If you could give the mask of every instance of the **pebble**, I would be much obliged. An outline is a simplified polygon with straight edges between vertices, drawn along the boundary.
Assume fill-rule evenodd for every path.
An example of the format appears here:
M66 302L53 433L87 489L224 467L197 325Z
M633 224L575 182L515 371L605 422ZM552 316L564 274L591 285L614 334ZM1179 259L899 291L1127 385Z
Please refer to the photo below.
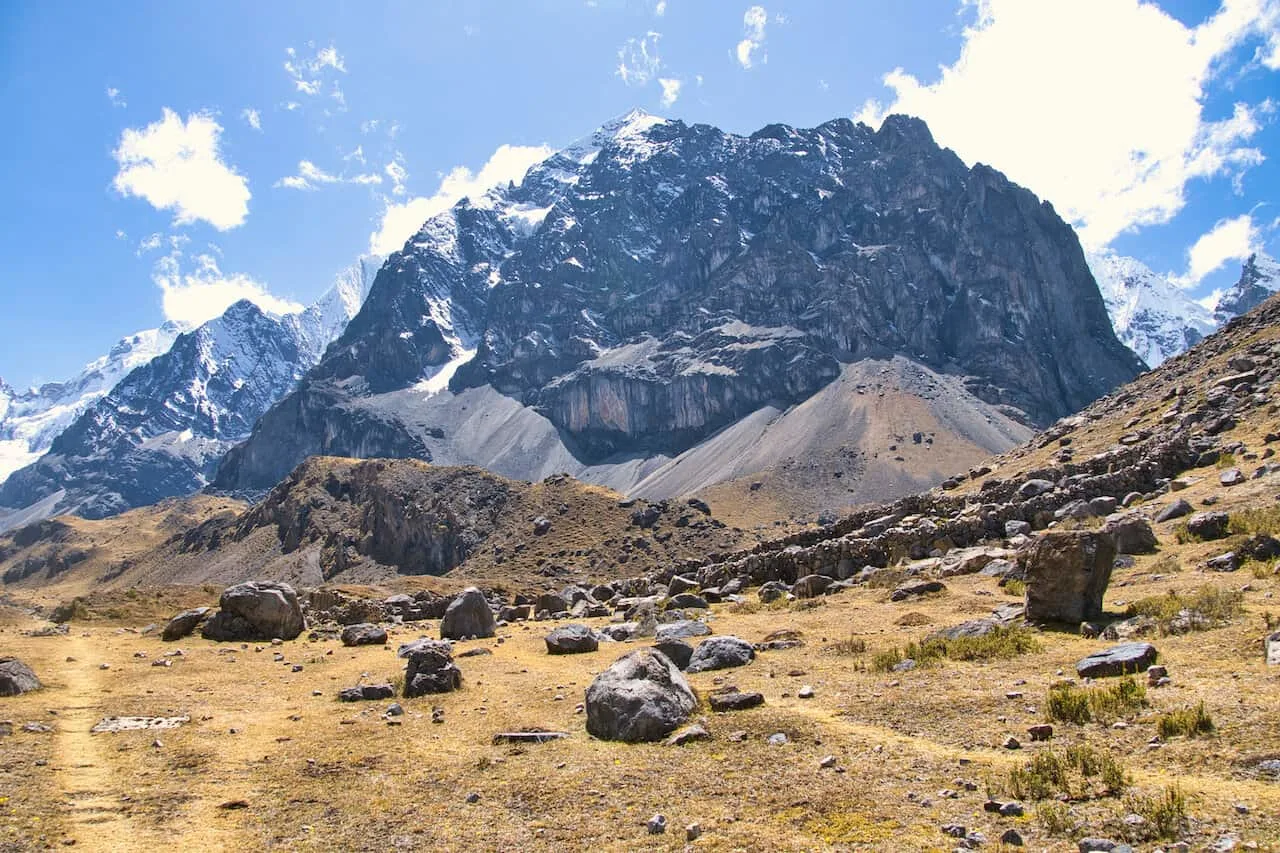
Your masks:
M1017 750L1021 748L1021 743L1014 736L1009 736L1002 743L1003 748L1010 750Z
M691 842L697 840L702 833L702 829L699 823L690 823L686 828L686 840Z
M767 743L772 746L781 746L787 744L789 740L788 736L784 733L779 732L770 735L767 739Z
M804 685L797 691L797 697L801 699L809 699L814 697L815 693L814 688L809 685Z
M654 815L647 821L646 826L649 834L654 835L665 834L667 827L667 819L665 815L659 813Z
M479 802L481 798L479 794L475 792L469 792L466 797L466 803L473 804Z

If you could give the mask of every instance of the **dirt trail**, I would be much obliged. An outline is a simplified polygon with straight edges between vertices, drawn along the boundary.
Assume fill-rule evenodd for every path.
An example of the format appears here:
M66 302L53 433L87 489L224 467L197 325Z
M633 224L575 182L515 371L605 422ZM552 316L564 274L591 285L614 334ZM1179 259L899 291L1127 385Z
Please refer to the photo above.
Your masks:
M64 671L69 703L60 712L54 751L59 786L69 802L68 831L77 849L121 851L141 850L141 839L127 812L127 802L121 799L126 793L106 757L105 744L89 731L101 718L99 671L94 661L92 638L74 636L71 645L71 656L75 658Z

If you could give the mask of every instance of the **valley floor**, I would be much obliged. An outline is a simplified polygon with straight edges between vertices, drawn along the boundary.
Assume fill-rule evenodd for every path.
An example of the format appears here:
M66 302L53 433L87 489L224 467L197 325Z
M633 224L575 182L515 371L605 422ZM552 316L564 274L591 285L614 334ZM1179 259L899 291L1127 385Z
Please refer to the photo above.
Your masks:
M1106 606L1115 613L1138 598L1213 587L1244 591L1244 612L1223 628L1154 639L1173 684L1146 689L1147 706L1117 716L1126 725L1056 723L1052 741L1032 744L1027 727L1046 721L1046 692L1085 655L1110 643L1066 633L1036 632L1041 650L997 662L952 661L904 672L876 672L875 655L1015 600L981 574L948 579L948 591L924 600L891 604L886 590L862 588L811 601L715 606L710 620L715 631L757 642L780 628L802 632L804 647L761 652L748 667L689 675L712 739L683 746L608 744L588 737L578 705L593 676L636 644L603 643L596 653L549 657L542 640L554 623L519 623L500 629L498 639L457 643L455 654L483 647L491 653L459 658L464 688L451 694L401 701L405 715L386 717L388 702L338 703L339 688L396 679L403 670L395 645L438 630L434 621L394 627L389 647L344 648L336 639L243 646L196 639L170 644L138 631L144 620L73 622L66 636L28 637L35 621L9 610L0 645L33 666L46 689L0 701L14 734L0 740L0 850L35 850L68 845L87 850L596 849L816 850L821 849L950 850L959 843L941 829L953 823L984 835L990 848L1011 828L1034 850L1071 850L1080 836L1150 836L1152 824L1124 823L1175 784L1186 797L1186 835L1198 850L1229 836L1254 849L1280 849L1280 780L1261 774L1258 763L1280 757L1280 667L1266 667L1261 645L1280 584L1273 570L1207 575L1196 568L1208 545L1177 545L1172 522L1156 526L1163 550L1114 575ZM1025 802L1025 816L1007 818L983 810L989 795L1008 802L1011 771L1037 756L1085 744L1120 761L1131 783L1123 795ZM1208 736L1157 738L1160 715L1204 702L1217 730ZM180 729L90 734L104 716L190 716ZM764 707L720 715L705 709L706 694L728 684L765 694ZM538 727L570 733L568 739L537 745L494 745L494 733ZM648 835L644 823L656 812L668 816L666 835ZM692 822L702 829L695 843L684 840ZM1022 742L1016 751L1001 746L1010 734ZM770 746L768 736L781 732L789 742ZM802 685L813 686L814 698L797 698ZM1160 843L1150 838L1134 846L1151 851ZM443 709L443 723L432 724L432 708ZM50 730L23 731L30 721Z

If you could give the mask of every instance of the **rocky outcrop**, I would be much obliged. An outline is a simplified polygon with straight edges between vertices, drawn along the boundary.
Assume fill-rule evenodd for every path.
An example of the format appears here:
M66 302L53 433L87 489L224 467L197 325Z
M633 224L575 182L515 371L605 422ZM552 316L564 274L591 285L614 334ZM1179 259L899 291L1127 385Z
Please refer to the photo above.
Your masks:
M891 115L878 131L840 119L806 130L773 124L748 137L633 113L533 168L521 182L463 202L429 221L381 270L361 313L294 393L263 418L250 440L229 454L216 477L220 489L265 489L309 452L369 455L460 453L458 442L432 437L433 422L455 421L466 391L489 387L550 422L576 460L594 463L620 453L646 456L679 452L767 404L783 408L806 399L840 374L841 364L898 353L937 370L963 376L966 389L989 404L1041 425L1077 409L1138 372L1142 365L1116 339L1075 235L1050 207L987 166L968 167L936 143L920 120ZM453 372L446 398L425 402ZM500 471L509 448L484 460Z
M440 626L441 639L489 638L496 634L496 621L492 610L483 593L477 587L468 587L451 602L446 610Z
M1018 562L1025 575L1026 589L1026 618L1033 622L1078 624L1083 621L1100 617L1103 611L1102 603L1114 564L1116 549L1114 537L1110 534L1088 531L1065 531L1047 533L1037 537L1018 554Z
M171 618L162 631L162 640L169 642L180 640L190 635L208 619L213 612L212 608L206 607L197 607L180 612Z
M421 639L399 648L398 656L407 660L403 693L406 698L449 692L458 689L462 682L462 673L453 661L451 646L446 642L425 639Z

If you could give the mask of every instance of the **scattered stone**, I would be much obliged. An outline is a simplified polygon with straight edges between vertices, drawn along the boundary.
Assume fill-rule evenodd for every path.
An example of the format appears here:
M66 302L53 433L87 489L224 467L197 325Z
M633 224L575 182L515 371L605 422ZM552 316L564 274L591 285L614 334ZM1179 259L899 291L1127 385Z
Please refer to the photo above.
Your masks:
M665 624L658 627L655 636L656 641L661 642L671 639L686 639L694 637L711 635L712 630L706 623L696 620L681 620L679 621Z
M767 604L781 599L788 594L788 590L786 586L776 581L769 581L760 586L758 592L758 596L761 603Z
M180 612L171 618L162 631L161 636L162 641L175 641L187 637L209 618L213 611L210 607L198 607Z
M482 592L477 587L468 587L449 604L441 621L440 632L441 639L486 638L493 637L497 631L494 614Z
M697 722L677 730L663 742L669 746L681 746L700 741L711 740L711 735L705 727Z
M360 685L340 690L338 694L339 701L346 702L383 700L395 697L395 688L389 683L379 684Z
M745 665L755 658L755 648L749 643L734 636L715 636L702 641L695 650L685 671L692 673L736 667Z
M1246 479L1244 475L1239 468L1232 467L1222 472L1219 477L1220 484L1225 487L1230 487L1244 483Z
M1203 540L1216 540L1228 536L1229 516L1224 512L1199 512L1194 514L1187 520L1186 525L1188 533Z
M566 732L550 731L522 731L518 732L508 732L498 733L493 736L494 745L501 743L541 743L568 738L570 734Z
M597 739L630 742L656 741L665 737L685 721L696 707L697 701L685 677L670 659L661 653L650 649L640 649L620 658L598 676L586 690L587 731Z
M891 593L890 600L894 602L899 602L923 595L945 591L946 587L941 581L933 580L924 580L901 585Z
M544 638L548 654L556 655L594 652L598 649L599 641L596 635L589 627L579 624L571 624L558 627L552 631Z
M964 838L967 834L967 829L963 824L950 823L944 824L940 827L943 834L956 838Z
M1267 665L1280 666L1280 632L1276 632L1271 634L1267 637L1265 643L1266 661Z
M1020 847L1024 845L1024 839L1017 830L1010 828L1005 831L1000 837L1000 842L1005 845L1010 846Z
M791 593L798 598L812 598L820 596L825 593L833 581L833 579L824 575L816 574L810 574L799 579L792 585Z
M685 592L668 598L663 608L669 610L680 609L706 609L710 606L705 598L693 593Z
M1111 535L1114 539L1117 553L1123 555L1146 554L1155 552L1158 546L1158 541L1149 522L1139 515L1131 513L1116 517L1106 522L1103 527L1103 532Z
M494 653L489 647L477 646L458 653L455 657L459 659L482 656L490 656Z
M827 769L834 767L838 762L837 756L829 754L822 758L819 763L820 768Z
M667 827L667 819L664 815L659 813L652 816L646 823L647 830L649 834L654 835L665 834Z
M1051 622L1075 624L1102 616L1102 602L1110 577L1116 554L1115 539L1108 534L1089 531L1049 532L1038 537L1018 552L1018 562L1026 574L1026 619L1032 622Z
M359 623L345 627L341 634L341 640L344 646L352 647L363 645L385 645L388 640L388 634L385 628L369 623Z
M1022 803L1014 801L1012 802L1004 803L999 809L998 813L1004 817L1020 817L1024 815L1025 809Z
M386 709L385 714L389 716L403 716L405 712L403 707L398 703L393 703Z
M1017 492L1019 496L1025 499L1033 498L1053 490L1055 487L1051 481L1037 478L1033 478L1028 480L1019 486Z
M424 638L399 647L398 657L407 659L406 672L403 692L404 698L412 698L424 695L449 692L461 687L462 673L453 661L451 646L446 642Z
M1124 675L1145 671L1156 661L1157 649L1149 643L1127 643L1096 652L1079 661L1076 666L1077 675L1082 678L1096 678Z
M479 802L481 798L479 794L475 792L469 792L465 798L466 803L470 804L474 804Z
M813 686L805 685L798 690L797 695L798 699L809 699L814 697L815 693Z
M1002 747L1008 750L1016 750L1021 749L1021 744L1019 740L1012 736L1008 736L1002 743Z
M39 689L43 686L31 668L20 660L12 657L0 657L0 696L15 696Z
M1005 522L1004 528L1006 537L1011 538L1017 536L1030 534L1032 527L1027 521L1013 519Z
M686 839L688 842L692 842L698 839L702 833L702 829L699 823L694 822L686 826Z
M1052 738L1054 731L1053 726L1049 724L1039 724L1028 727L1028 734L1032 742L1048 741Z
M216 641L246 642L294 639L305 629L305 622L295 589L288 584L272 581L250 581L227 588L220 597L218 612L204 622L201 633L204 638Z
M789 738L785 733L779 732L768 736L766 740L767 744L771 746L782 746L790 743Z
M1173 502L1160 511L1154 518L1157 523L1173 520L1183 517L1192 513L1193 509L1192 505L1184 499L1178 499Z
M745 710L765 704L763 694L756 692L749 692L743 693L735 689L728 692L711 694L708 698L708 702L712 711L719 712L728 712Z

